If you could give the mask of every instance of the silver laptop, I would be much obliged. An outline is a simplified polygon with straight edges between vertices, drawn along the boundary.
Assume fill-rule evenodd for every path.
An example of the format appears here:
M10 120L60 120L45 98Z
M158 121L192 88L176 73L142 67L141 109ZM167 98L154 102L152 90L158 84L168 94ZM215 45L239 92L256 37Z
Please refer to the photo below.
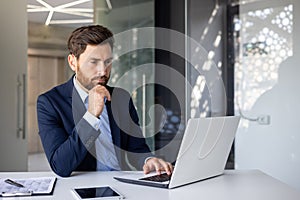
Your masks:
M173 188L214 177L223 174L226 162L233 142L240 118L239 116L223 116L225 117L197 118L189 119L177 157L173 173L170 177L166 174L150 176L144 176L140 173L134 172L129 172L119 176L114 177L115 179L123 182L143 185L166 188Z

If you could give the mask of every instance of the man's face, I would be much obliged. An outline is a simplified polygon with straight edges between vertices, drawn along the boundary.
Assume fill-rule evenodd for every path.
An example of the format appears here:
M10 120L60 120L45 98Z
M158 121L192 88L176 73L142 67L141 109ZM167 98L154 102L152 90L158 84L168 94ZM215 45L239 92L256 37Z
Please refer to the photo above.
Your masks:
M76 59L76 63L75 70L77 79L83 87L84 87L88 90L92 89L95 85L101 85L105 86L110 78L110 74L112 65L112 50L109 44L107 42L106 44L96 45L87 45L86 50L80 55L79 59Z

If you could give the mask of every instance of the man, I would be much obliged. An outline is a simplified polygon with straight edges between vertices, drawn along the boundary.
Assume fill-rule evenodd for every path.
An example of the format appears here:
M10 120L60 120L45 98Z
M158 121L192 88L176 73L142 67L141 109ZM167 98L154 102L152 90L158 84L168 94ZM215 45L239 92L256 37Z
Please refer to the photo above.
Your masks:
M48 160L53 171L57 174L64 177L70 176L73 171L89 171L98 170L102 171L117 170L129 170L127 159L133 167L139 170L143 169L145 174L154 171L160 172L165 171L170 175L173 169L171 164L152 155L141 134L141 130L138 125L138 116L129 94L124 89L109 87L107 83L110 77L113 59L112 54L114 42L113 35L109 29L99 25L92 25L79 28L73 31L68 41L68 48L70 52L68 56L68 62L75 75L67 82L54 88L38 97L37 104L37 108L39 132L44 149Z

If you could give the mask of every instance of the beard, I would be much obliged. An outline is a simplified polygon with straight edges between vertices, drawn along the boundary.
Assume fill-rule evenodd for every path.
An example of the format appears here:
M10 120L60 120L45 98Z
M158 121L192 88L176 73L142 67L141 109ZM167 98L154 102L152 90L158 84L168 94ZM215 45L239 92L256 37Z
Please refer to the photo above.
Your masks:
M98 85L106 86L109 80L109 76L96 76L91 79L92 82L96 81L97 82L97 86Z
M95 76L91 78L89 77L87 77L80 71L79 66L76 75L76 77L79 82L85 89L90 90L97 85L99 85L106 86L109 80L110 76L110 74L107 76Z

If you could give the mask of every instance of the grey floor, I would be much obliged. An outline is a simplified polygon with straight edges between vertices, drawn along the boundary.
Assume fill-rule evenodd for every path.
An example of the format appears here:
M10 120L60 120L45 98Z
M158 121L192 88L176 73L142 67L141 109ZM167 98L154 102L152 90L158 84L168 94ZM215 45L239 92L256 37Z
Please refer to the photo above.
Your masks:
M44 153L39 153L35 154L29 154L28 157L28 171L51 171L51 170L45 155Z

